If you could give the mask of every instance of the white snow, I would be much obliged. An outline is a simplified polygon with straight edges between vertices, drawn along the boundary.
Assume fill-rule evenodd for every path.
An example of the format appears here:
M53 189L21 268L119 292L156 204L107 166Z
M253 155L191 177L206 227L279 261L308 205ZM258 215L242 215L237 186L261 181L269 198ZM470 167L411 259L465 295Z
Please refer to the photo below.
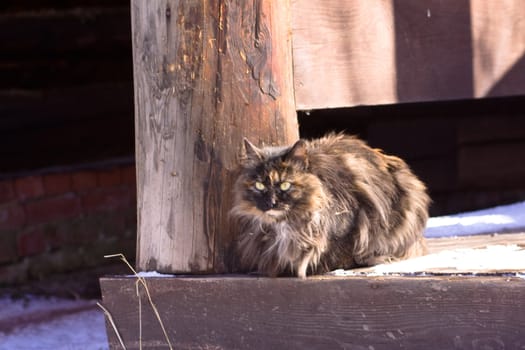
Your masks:
M429 218L425 235L428 238L471 235L490 233L500 233L520 230L525 231L525 202L520 202L514 204L496 207L482 210L447 216Z
M103 314L93 301L40 297L28 295L21 299L14 300L9 297L0 297L0 350L45 350L49 349L66 350L108 350L108 345Z
M130 275L130 277L137 277L135 276L147 278L148 277L163 277L161 278L170 277L176 277L176 275L170 274L166 274L160 273L156 271L143 271L139 272L135 275Z
M524 278L525 274L525 250L516 245L494 245L481 249L474 249L462 248L458 249L441 251L441 252L407 260L386 264L377 265L366 269L366 273L359 269L353 270L336 270L330 274L337 276L359 276L363 275L370 276L397 275L406 275L415 274L419 275L432 274L432 272L475 275L477 273L501 273L506 275Z
M95 301L72 300L27 296L23 299L15 300L5 297L0 297L0 350L45 350L49 349L68 350L107 350L108 346L103 312L95 305ZM520 230L525 232L525 202L456 215L431 218L428 223L425 235L430 238L504 232ZM509 266L519 271L525 262L525 251L514 245L497 245L473 253L471 249L456 249L418 258L417 264L404 262L387 265L379 265L371 275L383 275L395 271L399 272L414 273L414 265L420 270L439 262L444 269L448 266L447 261L455 264L456 268L474 272L487 268L498 269L497 263L503 255L507 257L505 264L511 262L516 266ZM140 277L166 277L173 276L151 271L138 273ZM356 272L338 270L337 275L356 275ZM514 274L521 278L525 278L524 269ZM503 268L510 268L507 264ZM468 253L470 258L465 258Z
M508 274L523 278L525 271L525 249L516 245L493 245L480 249L464 248L447 250L412 259L387 264L383 264L361 270L337 270L331 273L338 276L373 275L404 274L430 274L434 271L462 274L471 274L491 272ZM472 235L525 231L525 202L453 215L429 218L425 234L426 238L455 237Z

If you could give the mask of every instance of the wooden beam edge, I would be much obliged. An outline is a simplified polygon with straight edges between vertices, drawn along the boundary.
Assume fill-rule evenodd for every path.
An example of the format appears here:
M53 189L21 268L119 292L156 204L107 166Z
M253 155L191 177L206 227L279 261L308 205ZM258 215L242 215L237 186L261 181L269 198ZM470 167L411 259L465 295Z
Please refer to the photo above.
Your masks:
M151 300L134 277L108 277L101 279L103 303L111 315L126 348L166 349L169 343L175 349L300 349L325 349L329 348L370 349L407 347L432 349L471 348L472 344L501 344L503 348L520 348L525 345L521 327L525 321L525 304L518 302L525 299L525 279L493 276L472 278L462 277L424 277L420 278L392 277L340 277L323 276L304 279L292 278L263 278L224 275L220 276L145 277ZM108 336L111 349L121 349L114 329L107 323ZM149 299L160 313L158 319L153 312ZM165 326L166 335L160 330L159 317Z

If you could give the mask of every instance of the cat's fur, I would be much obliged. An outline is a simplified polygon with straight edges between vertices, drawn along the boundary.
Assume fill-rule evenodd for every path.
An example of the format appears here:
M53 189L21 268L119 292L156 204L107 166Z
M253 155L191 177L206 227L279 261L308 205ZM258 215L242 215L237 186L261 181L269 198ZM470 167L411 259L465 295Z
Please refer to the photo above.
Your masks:
M319 139L310 141L300 140L291 147L268 147L260 149L245 140L246 157L242 162L242 168L234 188L234 206L230 213L241 230L237 245L241 266L245 269L271 276L292 275L304 277L308 274L322 273L335 269L374 265L379 263L421 255L427 251L422 233L428 217L429 198L424 185L401 159L383 154L380 150L373 149L357 138L340 134L331 134ZM285 181L292 185L284 192L279 186Z

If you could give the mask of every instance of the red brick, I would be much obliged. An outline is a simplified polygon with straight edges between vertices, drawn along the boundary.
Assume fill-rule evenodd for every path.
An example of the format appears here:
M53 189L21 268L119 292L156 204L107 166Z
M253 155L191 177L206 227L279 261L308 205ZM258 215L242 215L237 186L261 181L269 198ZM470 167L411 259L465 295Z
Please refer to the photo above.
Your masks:
M0 182L0 204L6 203L15 199L16 198L13 181L11 180L5 180Z
M40 229L33 229L20 234L19 234L17 238L17 250L18 256L23 257L30 256L42 253L46 251L48 246L46 236L44 230Z
M81 215L81 207L80 200L76 195L69 193L61 196L46 198L33 202L27 203L25 207L26 211L26 218L28 223L35 224L55 221Z
M57 227L57 233L63 242L67 244L71 244L77 246L90 243L97 240L98 232L103 225L98 220L88 217L83 217L82 219L76 220L71 220L60 223Z
M79 172L72 174L72 186L74 190L80 192L92 189L97 187L97 176L95 172L83 171L84 172Z
M117 209L128 207L134 205L130 192L126 189L122 188L110 188L102 190L86 193L82 198L82 206L85 212L106 211L113 211Z
M98 182L99 186L104 187L106 187L117 186L121 184L121 173L119 168L115 168L110 170L101 171L97 173Z
M129 165L131 166L126 166L120 169L121 173L121 179L123 184L130 185L134 187L136 186L136 169L134 165Z
M55 174L50 174L43 176L43 182L45 193L49 195L58 194L63 194L71 191L72 185L72 181L70 173L57 173Z
M27 281L27 265L26 261L0 266L0 284L6 284L10 285L19 284Z
M17 257L16 245L16 241L15 237L16 237L15 231L2 231L0 234L0 263L3 263L15 261Z
M19 198L23 200L30 198L34 198L42 196L44 193L43 181L41 176L30 176L16 179L14 184L16 192Z
M19 203L1 208L0 209L0 229L13 229L18 228L24 226L26 217L24 209Z

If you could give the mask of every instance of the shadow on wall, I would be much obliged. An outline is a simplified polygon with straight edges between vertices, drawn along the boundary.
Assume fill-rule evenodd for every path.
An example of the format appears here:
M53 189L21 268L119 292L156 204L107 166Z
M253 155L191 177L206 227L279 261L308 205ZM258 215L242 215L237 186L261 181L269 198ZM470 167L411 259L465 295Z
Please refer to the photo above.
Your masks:
M398 100L407 102L414 101L426 101L430 95L433 100L448 99L452 96L459 96L464 98L474 96L473 81L473 70L472 66L473 58L470 10L470 0L445 1L431 0L429 1L393 1L395 37L395 51Z
M499 80L488 92L487 95L488 97L493 96L503 96L508 94L509 87L525 84L525 55L523 55ZM523 110L524 114L525 114L525 109Z

